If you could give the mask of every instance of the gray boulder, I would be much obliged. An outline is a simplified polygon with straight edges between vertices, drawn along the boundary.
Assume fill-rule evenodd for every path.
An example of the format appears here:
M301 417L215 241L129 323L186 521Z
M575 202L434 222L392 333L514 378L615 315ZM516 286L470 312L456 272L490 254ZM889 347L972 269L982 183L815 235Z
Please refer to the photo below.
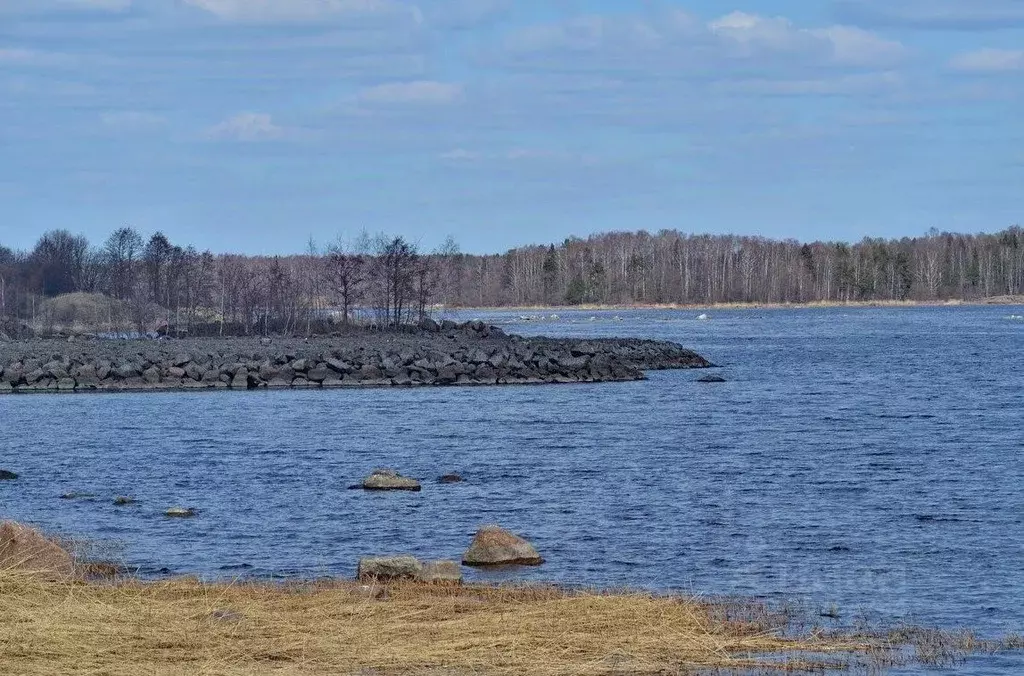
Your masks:
M524 539L496 525L482 527L477 533L471 545L464 555L462 561L464 565L478 567L512 565L539 565L545 562L533 546Z
M419 482L415 480L401 475L396 471L388 469L381 469L375 471L364 480L361 486L364 490L379 491L421 491L421 486Z
M409 556L399 556L397 557L376 557L360 559L358 567L357 577L361 580L370 580L419 579L424 567L416 558Z

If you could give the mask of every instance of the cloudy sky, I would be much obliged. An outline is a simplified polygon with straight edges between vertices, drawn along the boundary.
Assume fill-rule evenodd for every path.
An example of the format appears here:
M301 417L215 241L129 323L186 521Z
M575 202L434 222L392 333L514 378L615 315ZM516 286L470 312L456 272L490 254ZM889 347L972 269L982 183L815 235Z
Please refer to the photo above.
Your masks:
M0 244L28 248L43 230L62 226L97 241L124 224L217 251L300 252L311 235L321 242L365 229L408 235L429 249L452 233L466 251L493 251L598 231L672 228L806 239L917 235L931 228L970 231L1001 229L1024 219L1024 0L588 0L0 0Z

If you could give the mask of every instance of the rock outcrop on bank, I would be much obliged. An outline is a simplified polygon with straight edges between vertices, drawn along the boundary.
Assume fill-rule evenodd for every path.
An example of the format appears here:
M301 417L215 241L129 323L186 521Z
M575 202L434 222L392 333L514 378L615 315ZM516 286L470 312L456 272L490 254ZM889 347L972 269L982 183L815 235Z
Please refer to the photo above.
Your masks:
M500 329L475 322L459 325L448 322L424 330L387 332L359 331L342 336L310 338L242 338L167 340L37 340L0 343L0 393L232 389L236 390L306 388L393 387L604 382L642 380L646 369L708 368L712 364L696 353L672 342L631 339L583 339L528 338L505 335Z
M454 561L432 561L424 563L411 556L397 556L393 557L381 557L363 558L358 562L357 579L361 581L375 581L412 580L434 584L457 584L462 582L463 577L459 563Z

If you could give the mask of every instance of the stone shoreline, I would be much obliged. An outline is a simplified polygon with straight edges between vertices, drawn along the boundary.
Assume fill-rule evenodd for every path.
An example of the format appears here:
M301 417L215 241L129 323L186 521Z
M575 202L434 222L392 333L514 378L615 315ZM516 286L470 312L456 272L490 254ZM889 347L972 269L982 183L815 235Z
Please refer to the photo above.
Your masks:
M565 339L510 336L477 321L459 325L447 323L413 331L378 332L359 330L345 335L311 338L229 338L169 340L37 340L0 343L0 393L148 391L225 389L233 390L492 385L614 382L643 380L645 370L705 368L713 365L696 353L672 342L632 339Z

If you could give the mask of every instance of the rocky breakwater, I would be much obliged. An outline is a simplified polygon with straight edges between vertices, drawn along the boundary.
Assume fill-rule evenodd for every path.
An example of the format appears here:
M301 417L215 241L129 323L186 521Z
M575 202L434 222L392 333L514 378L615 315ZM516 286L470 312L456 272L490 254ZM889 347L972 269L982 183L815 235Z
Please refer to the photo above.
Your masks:
M0 393L233 389L237 390L303 388L392 387L603 382L641 380L648 369L701 368L712 366L703 357L674 343L633 339L563 339L510 337L497 328L474 322L463 324L429 322L424 329L391 332L357 331L348 334L313 338L235 338L168 340L37 340L0 342Z

